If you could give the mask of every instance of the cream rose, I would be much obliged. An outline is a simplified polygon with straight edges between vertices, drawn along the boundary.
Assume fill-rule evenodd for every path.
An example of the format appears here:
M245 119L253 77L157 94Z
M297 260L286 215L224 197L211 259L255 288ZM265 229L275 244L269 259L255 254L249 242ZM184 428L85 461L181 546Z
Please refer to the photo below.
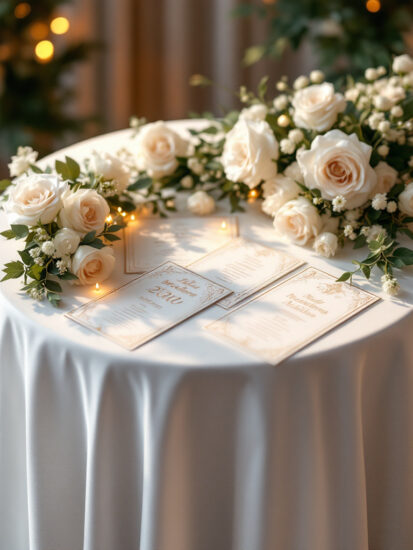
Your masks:
M97 249L90 246L82 245L77 250L72 259L72 272L78 277L77 284L85 285L94 284L98 282L101 282L108 278L112 272L115 264L115 258L113 250L109 247L105 247L101 249Z
M189 210L193 213L200 216L205 215L212 213L215 209L215 203L214 198L206 193L206 192L201 190L196 192L189 197L187 201L187 205Z
M407 54L403 54L394 58L392 67L394 72L399 73L408 73L413 71L413 58L411 57Z
M116 185L116 192L119 194L126 190L130 180L130 173L123 162L119 159L107 152L100 152L94 151L89 159L88 168L94 173L102 175L105 180L113 180Z
M5 205L5 210L10 224L36 225L40 221L43 225L52 222L56 217L62 205L62 196L67 188L67 184L63 183L58 176L50 174L30 174L17 179L15 184L8 189L9 197Z
M313 248L317 254L328 258L335 256L338 244L338 240L337 236L333 233L329 232L324 232L316 237Z
M377 182L377 175L369 163L372 149L369 145L359 141L355 134L348 135L339 130L332 130L325 135L316 137L309 150L298 152L297 156L298 162L304 176L306 187L319 189L323 198L331 200L340 195L346 199L346 208L351 209L362 205L369 197Z
M300 168L297 161L295 161L289 165L284 171L284 175L294 180L295 182L304 183L304 178Z
M75 230L82 234L85 234L93 230L99 233L104 230L105 219L109 214L110 210L106 200L94 190L90 189L80 189L75 192L68 191L63 195L63 207L59 216L59 225L62 227L67 227Z
M316 208L304 197L300 197L284 204L276 213L274 219L274 227L278 233L298 245L304 245L310 240L318 235L322 228L322 221Z
M383 193L387 194L396 183L398 174L396 170L387 163L381 160L374 169L377 177L377 183L375 187L372 192L371 197L378 193Z
M80 242L80 238L78 233L72 229L66 227L59 230L56 234L53 240L54 248L55 248L54 255L55 258L61 258L64 256L73 254L77 249Z
M399 195L398 202L400 210L405 214L409 216L413 216L413 181L406 186L403 192Z
M292 101L294 112L293 116L294 122L297 126L302 128L324 132L328 130L335 124L339 113L344 111L346 105L346 101L342 94L335 93L334 87L330 82L317 85L312 85L296 93Z
M245 119L240 119L227 135L222 158L222 162L227 178L232 181L245 183L251 188L255 187L263 180L267 180L275 176L277 172L277 166L274 160L278 159L279 154L278 143L270 127L267 122Z
M269 215L275 215L276 211L287 202L295 198L299 195L300 189L296 183L292 179L280 174L271 180L269 180L263 184L263 192L265 199L262 205L262 208L265 213Z
M177 157L186 155L189 143L162 121L158 121L147 125L142 128L138 135L138 166L140 170L145 170L151 177L158 178L168 175L174 172L178 165Z

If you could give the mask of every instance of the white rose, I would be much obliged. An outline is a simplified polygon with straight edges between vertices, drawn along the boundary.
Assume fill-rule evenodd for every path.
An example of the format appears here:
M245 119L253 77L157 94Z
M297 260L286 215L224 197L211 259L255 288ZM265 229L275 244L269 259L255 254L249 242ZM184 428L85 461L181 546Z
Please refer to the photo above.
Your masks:
M15 184L8 189L9 197L5 205L9 223L12 224L36 225L39 221L44 225L53 221L57 215L62 205L62 195L67 188L67 184L63 183L57 175L47 174L30 174L17 179Z
M67 191L63 197L63 207L59 216L59 223L61 227L67 227L75 230L82 234L85 234L93 230L99 233L103 231L106 217L109 215L110 211L107 201L93 189L80 189L75 192Z
M78 277L77 284L86 285L100 283L109 277L113 270L115 263L115 258L113 250L109 247L105 247L101 249L97 249L90 246L82 245L77 250L72 259L72 272Z
M78 233L72 229L66 227L59 230L56 234L53 241L55 249L54 256L56 258L61 258L64 256L73 254L77 249L80 242L80 238Z
M300 197L284 204L276 213L274 219L274 226L279 234L286 237L296 244L303 245L320 233L322 226L322 221L316 208L304 197Z
M27 146L25 147L19 146L16 155L12 156L11 161L8 165L9 171L11 177L16 177L20 176L29 170L31 165L35 164L38 156L38 152Z
M130 173L123 162L119 159L107 152L100 152L94 151L90 157L88 166L91 171L95 173L103 176L105 180L113 180L116 184L116 192L119 194L126 190L130 180Z
M284 171L284 175L292 179L297 182L302 183L304 183L304 178L298 163L299 162L295 161L289 165Z
M381 160L374 169L377 177L377 183L375 187L372 192L371 197L378 193L381 194L387 194L395 184L398 176L398 172L387 163Z
M310 150L299 152L297 156L299 165L303 173L306 186L311 189L316 188L320 190L323 198L331 200L338 196L342 196L345 200L347 209L355 208L362 205L368 198L376 184L377 177L375 172L369 163L372 149L369 145L359 141L355 134L348 135L339 130L332 130L325 135L316 137L311 146Z
M237 182L243 182L251 188L255 187L263 180L267 180L276 175L277 171L277 166L274 160L278 159L279 154L278 143L268 123L264 121L244 120L240 119L227 135L222 158L222 162L227 178L232 181Z
M144 170L152 177L157 178L172 174L178 166L178 162L176 157L185 156L189 143L162 121L159 121L154 123L148 124L141 129L138 135L138 163L139 169Z
M413 216L413 181L406 186L403 192L399 196L398 200L399 202L399 207L401 211L409 216Z
M297 92L294 97L292 103L294 110L293 120L297 127L323 132L330 129L335 123L340 112L344 111L346 105L346 101L342 94L335 93L334 86L330 83L325 83L318 85L312 85L304 89Z
M241 119L253 120L257 121L264 120L268 112L268 108L263 104L254 104L249 107L242 110L239 117Z
M263 184L263 192L265 199L262 205L263 211L269 215L274 215L277 210L287 202L297 197L300 191L300 189L294 180L281 174Z
M392 67L394 72L399 73L408 73L413 71L413 58L411 57L407 54L403 54L394 58Z
M337 236L333 233L329 232L323 232L316 238L313 247L316 253L327 258L329 258L335 255L338 245L338 240Z
M208 195L206 192L201 190L196 192L189 197L188 196L187 203L188 209L193 213L200 216L207 215L211 213L215 210L215 202L212 196Z

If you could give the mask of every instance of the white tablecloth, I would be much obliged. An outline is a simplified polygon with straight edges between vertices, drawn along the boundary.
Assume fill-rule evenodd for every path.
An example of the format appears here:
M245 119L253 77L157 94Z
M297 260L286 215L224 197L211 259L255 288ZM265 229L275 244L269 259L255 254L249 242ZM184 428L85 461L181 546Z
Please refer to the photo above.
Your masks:
M213 338L202 327L223 313L215 306L131 353L64 318L64 312L94 296L95 290L72 288L59 311L46 304L34 303L18 292L17 280L0 284L0 550L412 550L413 538L413 318L410 313L413 297L412 270L399 278L404 291L399 299L382 301L276 367L270 367ZM335 261L325 262L308 250L291 247L276 241L269 219L253 204L246 215L239 215L241 235L288 250L334 275L349 267L351 251L342 251ZM93 148L115 151L122 146L135 147L127 130L82 143L54 156L69 154L79 160ZM118 269L102 287L108 289L134 277L123 274L122 247L117 245ZM17 243L0 241L0 261L9 261ZM362 282L365 288L374 292L378 288Z

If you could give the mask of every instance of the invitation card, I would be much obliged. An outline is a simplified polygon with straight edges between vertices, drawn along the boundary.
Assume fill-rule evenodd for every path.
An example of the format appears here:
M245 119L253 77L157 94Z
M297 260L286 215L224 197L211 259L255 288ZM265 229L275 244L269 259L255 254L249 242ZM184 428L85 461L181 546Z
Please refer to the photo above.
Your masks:
M222 286L171 262L162 265L127 284L70 312L66 316L80 324L100 334L127 349L133 350L211 305L232 292Z
M140 218L134 222L129 224L125 231L125 273L141 273L152 269L166 261L171 261L180 265L187 265L222 246L238 235L238 227L237 218L233 216L222 216L218 217L196 217L163 219L155 218Z
M210 324L205 328L224 340L230 342L274 365L279 363L324 334L379 300L377 296L349 284L336 282L336 277L314 268L310 267L291 277L261 294L247 303L239 306L216 321Z
M280 251L243 238L238 238L189 265L192 270L220 284L234 292L230 295L217 304L225 309L229 309L261 289L302 265L304 262Z

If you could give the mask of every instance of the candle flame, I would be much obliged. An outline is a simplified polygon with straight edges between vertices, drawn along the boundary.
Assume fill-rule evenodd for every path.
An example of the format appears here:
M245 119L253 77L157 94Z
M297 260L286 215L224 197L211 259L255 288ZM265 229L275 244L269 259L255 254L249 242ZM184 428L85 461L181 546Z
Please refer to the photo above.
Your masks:
M106 218L106 222L109 223L111 223L113 220L112 216L110 215Z
M221 225L221 229L225 230L227 227L227 223L224 219L224 221L222 221Z
M134 214L131 215L131 219L133 222L136 218Z
M95 286L95 288L98 292L100 290L100 286L98 282L97 282Z

